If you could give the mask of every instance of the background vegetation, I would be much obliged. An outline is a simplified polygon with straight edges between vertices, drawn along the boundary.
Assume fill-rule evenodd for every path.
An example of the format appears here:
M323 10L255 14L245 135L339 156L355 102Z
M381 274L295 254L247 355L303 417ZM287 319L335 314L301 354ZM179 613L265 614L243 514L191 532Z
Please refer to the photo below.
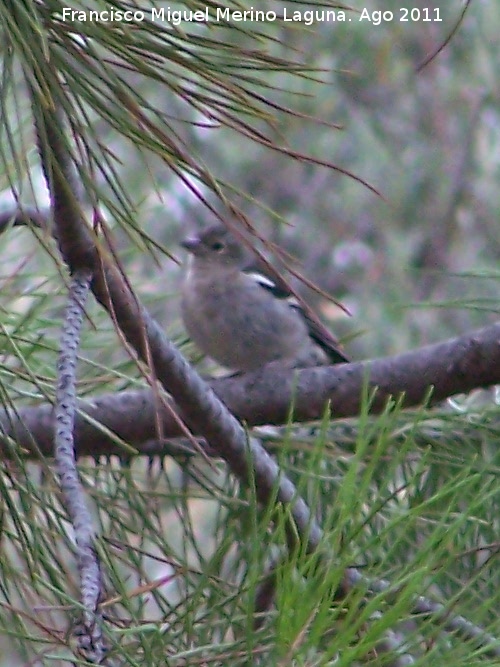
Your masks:
M75 123L94 158L92 182L84 182L89 205L96 201L117 238L117 251L132 283L158 319L192 357L178 320L177 298L181 269L163 250L182 260L176 244L189 230L212 221L214 216L179 176L226 217L228 199L240 208L263 234L300 258L300 271L350 307L352 319L309 290L304 293L345 340L350 356L359 359L398 352L463 332L497 319L499 234L497 223L500 131L497 76L500 6L472 2L452 39L426 68L416 71L425 58L443 44L460 20L462 2L414 3L441 9L442 23L360 22L304 25L258 24L206 28L161 26L173 40L161 53L172 66L160 67L140 53L125 70L126 46L138 37L126 27L115 33L108 25L84 27L102 71L69 50L67 26L54 20L46 34L32 17L54 18L63 5L54 1L28 7L17 1L0 8L2 53L0 182L3 204L46 205L24 78L30 79L30 34L39 30L60 58L58 65L75 100ZM333 558L329 578L319 581L309 560L300 552L279 566L276 604L258 632L253 631L253 599L269 557L280 553L285 540L279 516L271 532L268 512L257 507L251 491L239 488L220 463L98 460L82 461L81 470L102 538L100 547L109 586L110 641L123 664L387 665L406 652L422 665L498 664L475 645L450 636L424 618L417 622L410 613L414 595L430 595L499 636L498 515L498 435L496 393L459 397L438 409L410 414L395 410L381 417L297 427L259 434L297 483L326 531L324 548ZM62 664L69 659L68 620L78 609L77 577L72 562L72 540L50 461L28 464L17 451L13 460L2 461L2 556L0 566L0 620L5 664ZM11 229L2 235L1 310L2 361L0 374L3 403L13 407L53 399L58 335L66 290L63 270L52 241L25 229ZM93 303L81 352L79 396L145 385L143 374L121 345L111 322ZM143 136L130 107L118 105L105 74L117 68L149 117L185 150L195 167ZM347 565L362 565L371 577L391 581L392 591L366 600L362 587L337 604L331 598ZM245 81L249 91L295 113L230 96L230 89L216 88L207 62L215 63L225 81ZM266 147L257 131L279 145L335 165L371 184L382 197L347 175ZM184 44L200 55L188 77L179 57ZM400 2L351 2L353 8L399 10ZM205 168L218 180L226 205L207 179L195 178ZM401 638L392 653L386 649L390 632ZM266 54L256 64L252 52Z

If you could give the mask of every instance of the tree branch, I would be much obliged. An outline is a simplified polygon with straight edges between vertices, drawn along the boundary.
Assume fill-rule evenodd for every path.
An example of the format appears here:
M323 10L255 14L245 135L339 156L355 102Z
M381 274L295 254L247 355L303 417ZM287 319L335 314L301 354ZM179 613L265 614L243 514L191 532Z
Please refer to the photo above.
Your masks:
M369 377L369 386L379 388L371 404L371 411L375 413L383 409L388 399L404 394L403 405L410 407L420 405L427 397L432 386L431 404L453 395L500 383L500 322L458 337L396 356L355 363L294 371L275 364L254 373L210 381L211 387L232 413L251 426L266 424L284 424L289 420L291 402L294 406L293 420L300 422L321 419L328 402L335 418L359 415L364 388ZM169 408L157 399L151 390L106 394L87 401L80 401L75 434L78 455L118 454L124 456L128 452L119 441L123 440L136 448L139 454L178 455L186 450L166 439L183 435ZM30 456L38 450L45 455L51 455L53 426L52 405L21 408L17 411L0 411L0 445L5 457L9 451L7 438L11 438ZM103 425L108 433L97 427L97 423ZM158 433L158 422L161 428L162 438Z

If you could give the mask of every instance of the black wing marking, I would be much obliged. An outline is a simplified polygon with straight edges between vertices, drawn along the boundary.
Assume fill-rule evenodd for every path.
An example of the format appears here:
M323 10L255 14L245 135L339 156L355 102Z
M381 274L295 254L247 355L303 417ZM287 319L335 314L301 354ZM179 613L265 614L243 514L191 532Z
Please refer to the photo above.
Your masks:
M257 284L277 298L287 300L287 299L294 300L298 305L298 303L294 296L283 286L279 286L269 277L259 272L254 271L244 272L257 283Z

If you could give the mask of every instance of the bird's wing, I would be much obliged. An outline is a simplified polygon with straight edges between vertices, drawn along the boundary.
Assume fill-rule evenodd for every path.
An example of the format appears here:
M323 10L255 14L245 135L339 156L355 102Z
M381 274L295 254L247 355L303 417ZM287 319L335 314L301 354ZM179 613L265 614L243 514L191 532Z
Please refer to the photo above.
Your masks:
M300 315L306 323L309 335L325 352L333 363L345 363L350 361L341 350L340 343L312 312L307 312L302 306L294 295L283 286L279 286L272 280L268 277L258 272L250 271L245 274L251 278L261 287L272 294L276 298L286 301L290 307L298 311Z

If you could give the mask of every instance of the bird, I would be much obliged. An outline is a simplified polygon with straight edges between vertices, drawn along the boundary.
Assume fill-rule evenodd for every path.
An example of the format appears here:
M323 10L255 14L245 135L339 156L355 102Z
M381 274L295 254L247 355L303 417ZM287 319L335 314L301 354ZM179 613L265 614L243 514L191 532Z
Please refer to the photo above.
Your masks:
M290 367L299 368L348 362L334 336L320 323L303 310L295 297L263 274L248 271L252 258L245 246L223 225L218 223L210 226L196 236L184 240L180 243L190 254L181 296L181 314L187 333L201 351L224 367L237 373L254 371L272 362L280 361Z

